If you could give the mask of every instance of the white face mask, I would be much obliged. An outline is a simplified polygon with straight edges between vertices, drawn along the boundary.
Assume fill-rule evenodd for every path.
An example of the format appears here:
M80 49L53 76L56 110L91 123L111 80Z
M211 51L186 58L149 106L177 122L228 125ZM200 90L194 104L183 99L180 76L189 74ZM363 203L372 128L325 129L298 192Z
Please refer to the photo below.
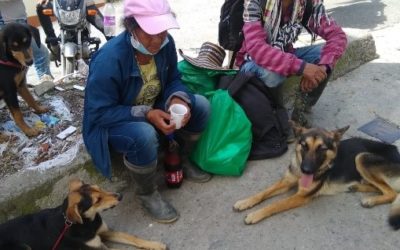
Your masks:
M130 38L132 46L141 53L146 55L150 55L153 56L157 53L152 53L147 50L143 45L143 44L136 40L133 34L131 34L131 38ZM168 37L166 37L161 45L159 50L161 50L169 41Z

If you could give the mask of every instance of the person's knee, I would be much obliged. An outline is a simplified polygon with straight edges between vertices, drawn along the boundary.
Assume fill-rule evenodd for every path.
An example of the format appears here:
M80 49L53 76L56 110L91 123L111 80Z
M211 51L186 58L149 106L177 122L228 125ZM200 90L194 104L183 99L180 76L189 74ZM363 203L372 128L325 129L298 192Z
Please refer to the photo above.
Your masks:
M53 6L51 2L49 2L46 4L39 3L36 5L36 9L37 15L42 18L48 17L50 20L50 16L44 14L43 11L45 9L49 9L53 10ZM40 18L39 19L40 22Z
M133 133L129 136L131 137L130 144L129 146L130 150L134 150L140 153L140 152L157 151L158 143L158 138L157 133L154 127L148 123L143 123L137 124L138 123L134 124L130 130Z
M192 113L191 118L186 128L187 129L192 132L201 132L205 127L209 118L211 109L209 101L203 96L199 95L195 95L195 102L193 107L192 108Z
M195 98L195 106L196 110L202 114L208 116L210 111L210 104L208 100L208 99L201 95L197 95L196 93Z

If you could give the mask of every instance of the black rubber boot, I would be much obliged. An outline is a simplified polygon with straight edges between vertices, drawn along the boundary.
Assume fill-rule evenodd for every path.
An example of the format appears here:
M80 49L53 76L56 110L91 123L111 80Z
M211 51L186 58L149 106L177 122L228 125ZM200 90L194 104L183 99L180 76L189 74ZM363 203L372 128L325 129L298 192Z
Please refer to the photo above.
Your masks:
M179 218L179 215L173 206L165 200L163 198L160 194L157 189L156 180L156 171L157 163L156 161L148 166L144 166L140 167L132 164L124 158L125 166L129 169L132 178L135 183L135 191L136 197L140 202L142 206L149 214L155 221L162 223L171 223L175 221Z
M188 132L180 129L177 133L177 139L181 149L183 172L184 179L194 182L201 183L208 182L212 177L212 175L202 170L196 165L190 161L189 157L196 143L200 139L200 134Z

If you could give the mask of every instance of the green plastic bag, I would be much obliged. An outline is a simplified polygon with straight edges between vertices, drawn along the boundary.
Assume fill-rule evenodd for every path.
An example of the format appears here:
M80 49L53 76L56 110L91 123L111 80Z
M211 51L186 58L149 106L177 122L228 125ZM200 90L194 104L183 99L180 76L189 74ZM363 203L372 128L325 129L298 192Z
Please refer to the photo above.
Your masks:
M233 100L226 90L216 90L209 99L211 106L211 115L208 124L196 146L195 150L191 155L191 160L199 166L203 170L214 174L239 176L243 173L251 147L252 139L251 124L242 108Z
M194 66L185 60L183 60L178 63L178 69L182 76L182 82L194 93L205 95L207 92L214 91L218 82L220 75L233 75L237 73L237 70L213 70L201 68Z

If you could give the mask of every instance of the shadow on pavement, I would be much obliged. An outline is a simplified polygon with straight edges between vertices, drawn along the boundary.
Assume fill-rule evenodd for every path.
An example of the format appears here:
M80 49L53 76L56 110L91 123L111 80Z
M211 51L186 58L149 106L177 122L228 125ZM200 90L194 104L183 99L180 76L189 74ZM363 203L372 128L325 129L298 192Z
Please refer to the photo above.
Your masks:
M356 0L354 1L348 1L343 3L343 6L338 7L329 9L328 13L333 16L338 23L343 27L347 28L370 29L374 29L380 24L384 24L387 19L384 13L384 8L387 6L379 0L366 1Z

